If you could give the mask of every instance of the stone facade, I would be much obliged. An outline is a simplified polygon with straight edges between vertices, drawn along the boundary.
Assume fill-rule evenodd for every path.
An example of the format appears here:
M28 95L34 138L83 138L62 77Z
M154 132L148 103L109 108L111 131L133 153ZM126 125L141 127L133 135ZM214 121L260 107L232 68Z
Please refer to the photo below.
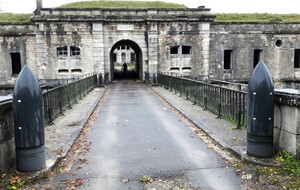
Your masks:
M109 73L111 81L113 78L114 66L113 59L114 50L123 45L128 46L132 49L136 55L136 71L140 79L144 79L144 73L171 72L188 75L208 75L209 51L209 26L214 17L210 15L209 10L201 6L199 9L142 10L90 9L41 9L35 12L30 24L24 25L1 25L2 30L6 32L0 32L2 39L0 54L3 64L0 72L1 84L14 84L16 75L12 70L13 66L14 58L11 52L15 52L20 54L20 58L16 58L20 65L29 64L34 73L40 81L56 79L70 78L79 75L93 73ZM171 49L175 47L176 52L170 53ZM19 32L10 29L18 27Z
M152 9L148 10L100 9L39 9L32 18L31 23L20 25L0 25L0 54L2 63L0 72L1 84L14 84L17 74L14 73L13 58L20 61L20 65L29 64L33 71L40 81L55 79L71 78L80 75L94 73L109 73L110 80L113 80L114 66L114 51L121 46L129 46L136 55L136 71L140 79L144 79L145 72L152 74L160 72L239 82L247 82L257 61L263 59L271 73L277 87L299 87L298 82L300 78L300 23L219 23L213 22L214 18L210 13L210 9L200 7L196 9ZM20 53L20 59L17 55L13 53Z
M247 81L249 78L254 68L255 50L260 54L260 58L265 62L270 72L270 73L278 88L284 81L295 81L299 80L299 68L295 68L294 65L295 49L300 49L300 32L299 30L300 24L296 23L270 23L226 24L215 23L211 24L210 49L210 78L214 78L221 79L239 81ZM232 50L231 64L229 69L224 69L224 50Z

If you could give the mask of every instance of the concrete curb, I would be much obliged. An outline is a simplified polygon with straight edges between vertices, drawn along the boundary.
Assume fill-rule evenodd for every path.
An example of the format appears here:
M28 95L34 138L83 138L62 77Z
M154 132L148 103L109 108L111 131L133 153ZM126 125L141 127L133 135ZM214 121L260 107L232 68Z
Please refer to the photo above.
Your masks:
M46 167L43 171L51 170L60 160L64 159L70 150L70 149L76 141L80 133L90 117L96 108L96 107L99 102L103 97L107 89L105 88L95 88L81 100L76 104L73 105L73 108L65 111L65 115L60 117L55 120L53 125L47 126L45 129L46 143ZM65 121L69 119L69 124ZM74 121L74 126L70 124ZM80 122L76 121L80 118ZM61 149L61 153L57 151ZM56 141L58 143L52 143ZM78 113L79 109L81 112ZM73 120L70 118L74 118Z

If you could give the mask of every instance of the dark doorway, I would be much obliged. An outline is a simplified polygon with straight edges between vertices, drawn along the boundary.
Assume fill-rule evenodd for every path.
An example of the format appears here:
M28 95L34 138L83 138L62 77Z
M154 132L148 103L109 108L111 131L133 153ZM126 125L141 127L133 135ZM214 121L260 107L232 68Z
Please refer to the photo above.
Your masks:
M295 49L294 54L294 68L300 68L300 49Z
M140 47L134 42L130 40L122 40L113 45L113 46L110 52L110 60L111 74L111 78L112 80L117 79L117 80L126 79L136 79L140 78L141 79L143 78L142 59L142 53ZM127 67L127 71L125 72L123 68L125 63Z
M12 74L19 74L21 70L22 66L21 68L21 58L20 53L12 53L10 54L11 56L12 72Z
M227 69L231 69L232 65L232 50L224 50L224 66L223 68L227 70Z
M257 64L258 64L262 57L262 50L260 49L255 49L254 52L254 56L253 60L254 60L253 64L253 68L255 68Z

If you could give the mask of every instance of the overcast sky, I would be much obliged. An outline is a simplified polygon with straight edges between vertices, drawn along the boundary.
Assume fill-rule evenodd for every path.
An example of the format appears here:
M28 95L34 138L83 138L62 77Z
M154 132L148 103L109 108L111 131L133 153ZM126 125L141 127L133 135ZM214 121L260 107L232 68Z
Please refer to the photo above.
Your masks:
M300 14L300 0L247 0L163 0L167 2L172 2L180 4L184 4L191 8L195 8L201 5L211 8L211 12L216 13L283 13L288 14L295 13ZM36 6L36 0L0 0L0 5L2 12L23 13L32 13ZM81 1L84 0L43 0L43 8L50 8L55 7L72 2Z

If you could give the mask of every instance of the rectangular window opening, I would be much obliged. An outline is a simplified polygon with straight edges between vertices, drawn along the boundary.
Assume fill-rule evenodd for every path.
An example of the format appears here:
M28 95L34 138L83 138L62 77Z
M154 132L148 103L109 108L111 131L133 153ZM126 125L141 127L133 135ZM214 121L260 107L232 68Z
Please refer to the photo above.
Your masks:
M60 57L67 57L68 55L68 51L67 46L62 46L64 47L57 47L57 56Z
M170 54L178 54L178 52L179 46L172 46L174 47L170 47Z
M70 49L70 56L78 56L76 57L80 56L80 48L75 46L71 46Z
M294 68L300 68L300 49L295 49L294 54Z
M231 69L232 63L232 52L234 51L230 50L224 50L224 69Z
M182 53L183 55L190 54L191 54L191 46L182 46Z
M136 57L135 53L131 53L131 61L132 63L136 61Z
M20 53L12 53L10 54L11 56L12 72L12 74L19 74L21 70L22 66L21 68L21 58Z
M254 51L253 64L253 68L257 67L256 66L262 58L262 50L260 49L255 49Z
M117 61L117 54L115 53L113 53L112 57L113 55L112 59L114 63L115 62Z

